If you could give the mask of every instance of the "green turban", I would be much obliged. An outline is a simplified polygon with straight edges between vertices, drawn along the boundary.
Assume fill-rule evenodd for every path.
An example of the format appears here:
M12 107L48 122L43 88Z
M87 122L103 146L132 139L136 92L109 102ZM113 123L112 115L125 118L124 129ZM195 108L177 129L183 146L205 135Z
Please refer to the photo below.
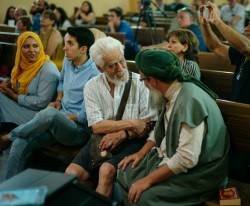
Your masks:
M151 76L156 78L164 82L170 82L176 79L177 79L178 75L181 74L181 66L179 58L174 54L170 52L162 50L152 49L150 50L146 50L139 52L135 59L137 68L143 73L148 76Z
M144 74L147 76L150 76L159 79L160 81L167 82L171 82L175 80L177 80L180 82L191 82L195 84L201 88L206 92L214 99L218 98L218 96L210 89L207 86L197 79L189 75L184 75L181 73L182 67L181 69L181 64L179 58L174 54L168 51L155 49L151 49L147 50L144 50L139 52L137 55L135 60L137 68Z

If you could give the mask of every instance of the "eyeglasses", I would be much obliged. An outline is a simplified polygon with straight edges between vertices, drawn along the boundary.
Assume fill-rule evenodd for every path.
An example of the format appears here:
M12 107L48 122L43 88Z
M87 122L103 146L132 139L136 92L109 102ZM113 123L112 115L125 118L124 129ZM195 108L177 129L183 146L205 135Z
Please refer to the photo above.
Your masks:
M149 76L145 76L147 77L140 78L140 81L149 80L151 78Z

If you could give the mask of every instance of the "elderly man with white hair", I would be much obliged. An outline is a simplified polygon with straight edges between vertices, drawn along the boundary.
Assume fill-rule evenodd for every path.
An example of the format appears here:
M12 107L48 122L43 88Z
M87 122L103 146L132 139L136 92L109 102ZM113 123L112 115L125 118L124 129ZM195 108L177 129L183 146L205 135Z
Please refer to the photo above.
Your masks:
M66 173L77 175L79 182L86 183L94 180L98 180L96 191L111 198L113 189L113 184L115 180L118 163L126 156L139 150L145 142L145 138L150 130L153 122L157 120L157 110L153 109L153 105L150 98L149 92L140 80L140 76L135 73L129 73L124 55L124 46L117 40L110 37L106 37L97 40L90 50L90 55L102 74L94 78L87 83L84 90L84 95L88 124L92 129L94 134L105 134L100 142L99 147L101 151L111 151L112 155L111 159L105 161L99 166L91 169L89 157L90 149L89 143L84 147L66 170ZM131 85L123 115L120 120L116 120L119 105L122 101L122 95L129 80ZM117 149L119 145L119 150Z

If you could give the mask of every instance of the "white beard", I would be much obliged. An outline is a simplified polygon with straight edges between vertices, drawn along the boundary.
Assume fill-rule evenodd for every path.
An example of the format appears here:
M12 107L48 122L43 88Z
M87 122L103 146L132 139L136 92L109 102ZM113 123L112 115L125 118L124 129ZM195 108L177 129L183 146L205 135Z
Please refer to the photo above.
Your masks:
M116 76L113 78L112 78L105 72L104 72L106 77L110 83L112 83L118 86L121 85L122 85L127 82L129 78L129 73L127 68L124 73L125 76L124 79L121 80L120 78Z
M163 107L166 101L164 95L156 89L150 85L148 85L149 91L150 89L151 97L156 108L156 109L161 110Z

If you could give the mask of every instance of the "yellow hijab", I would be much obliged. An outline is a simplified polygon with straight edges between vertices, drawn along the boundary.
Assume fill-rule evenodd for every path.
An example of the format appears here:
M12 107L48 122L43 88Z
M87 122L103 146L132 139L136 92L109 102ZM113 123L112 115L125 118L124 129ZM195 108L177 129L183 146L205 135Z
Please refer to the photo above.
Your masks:
M45 62L50 60L49 56L45 55L45 54L42 43L39 37L36 33L32 32L25 32L19 35L17 42L17 49L15 61L15 65L13 68L11 76L12 86L15 91L19 94L27 94L29 85L32 80L44 64ZM32 63L28 61L25 57L22 52L22 47L25 41L28 37L31 37L35 39L40 49L39 54L35 62Z

